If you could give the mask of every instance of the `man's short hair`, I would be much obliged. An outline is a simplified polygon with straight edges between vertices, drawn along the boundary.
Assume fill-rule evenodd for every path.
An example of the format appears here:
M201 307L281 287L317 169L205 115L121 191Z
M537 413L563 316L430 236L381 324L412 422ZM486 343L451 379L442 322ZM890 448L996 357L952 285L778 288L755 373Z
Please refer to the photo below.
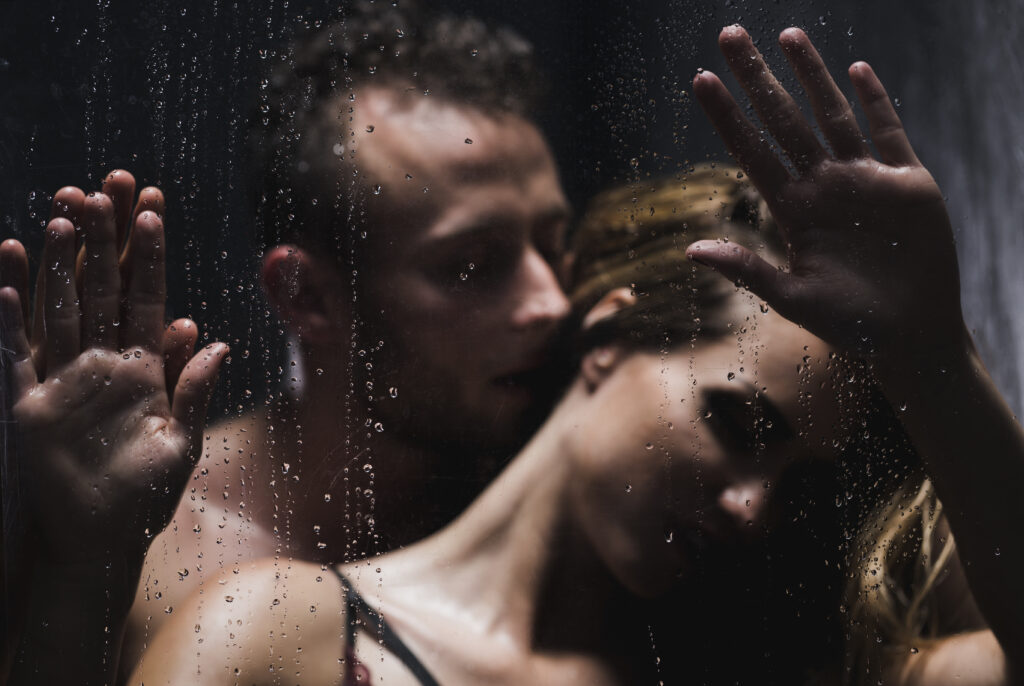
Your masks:
M539 97L540 81L530 43L508 29L490 27L478 19L449 16L428 16L409 1L362 0L341 20L297 41L261 86L250 138L257 223L263 249L286 241L332 253L347 262L358 230L362 188L355 173L348 179L342 178L335 160L346 152L340 121L349 111L337 106L366 86L394 87L489 112L527 115Z

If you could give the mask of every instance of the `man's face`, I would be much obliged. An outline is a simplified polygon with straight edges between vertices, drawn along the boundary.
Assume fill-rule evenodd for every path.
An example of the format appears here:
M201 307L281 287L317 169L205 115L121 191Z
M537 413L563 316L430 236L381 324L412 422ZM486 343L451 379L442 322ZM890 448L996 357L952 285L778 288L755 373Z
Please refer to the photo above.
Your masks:
M366 195L367 245L361 264L359 312L373 339L383 341L373 372L376 418L389 430L417 442L454 445L469 449L503 450L528 437L530 409L543 399L540 370L557 326L570 309L556 276L569 210L550 151L535 126L518 116L486 113L421 94L403 95L395 89L369 89L359 92L353 113L353 161L362 183L371 189Z

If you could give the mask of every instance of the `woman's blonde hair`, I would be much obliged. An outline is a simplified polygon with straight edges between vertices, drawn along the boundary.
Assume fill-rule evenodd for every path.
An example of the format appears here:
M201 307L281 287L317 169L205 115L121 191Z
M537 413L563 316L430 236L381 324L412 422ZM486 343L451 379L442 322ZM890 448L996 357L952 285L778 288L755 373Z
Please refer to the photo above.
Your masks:
M807 517L807 502L826 500L842 507L816 505L815 514L836 520L822 527L837 539L826 544L842 573L821 580L822 595L810 601L835 603L835 608L820 615L830 620L835 640L814 635L829 633L803 625L803 634L831 647L818 664L803 664L801 678L821 683L857 684L881 673L887 652L908 650L910 645L936 633L939 615L933 589L954 548L948 536L941 545L936 532L942 508L896 418L875 385L865 362L836 357L833 368L842 379L847 415L842 422L850 436L836 440L844 455L832 476L804 481L835 492L801 495L800 513ZM687 260L684 249L695 240L714 238L733 240L761 253L784 254L782 238L759 194L736 166L705 164L684 175L613 188L593 198L571 241L568 284L575 311L582 314L613 288L630 287L637 296L636 304L584 334L583 348L610 341L629 345L664 349L703 337L725 334L721 306L737 289L718 275ZM793 570L816 554L803 553L785 569ZM795 624L806 623L807 611L797 611Z
M656 347L690 341L699 329L703 337L721 334L714 317L715 306L733 294L736 288L707 268L698 267L684 256L686 247L695 240L718 238L740 242L753 249L778 249L777 232L768 228L772 221L759 195L740 170L732 166L704 164L683 175L609 189L593 198L573 235L569 251L568 289L575 313L586 313L603 295L618 287L630 287L638 297L635 304L584 333L584 346L609 338L639 346Z
M877 507L859 532L857 544L852 551L851 571L845 594L845 606L849 608L849 636L846 654L846 684L876 683L894 656L906 656L911 650L919 650L938 637L942 615L934 589L955 550L951 534L940 535L942 507L928 478L910 478L903 482L890 499Z

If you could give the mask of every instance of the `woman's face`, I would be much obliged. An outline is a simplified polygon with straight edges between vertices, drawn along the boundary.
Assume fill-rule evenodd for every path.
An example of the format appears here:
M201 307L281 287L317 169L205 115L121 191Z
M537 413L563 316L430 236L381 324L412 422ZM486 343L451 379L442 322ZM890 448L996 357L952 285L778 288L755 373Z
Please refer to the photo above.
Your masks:
M726 555L755 541L763 528L764 504L783 468L796 458L828 455L829 429L835 425L837 414L827 366L829 350L820 340L771 311L763 313L751 296L736 294L729 317L730 334L717 339L677 342L667 353L645 352L626 353L594 389L580 425L571 433L571 453L578 462L571 500L585 531L612 572L630 590L645 597L660 594L686 575L703 555Z

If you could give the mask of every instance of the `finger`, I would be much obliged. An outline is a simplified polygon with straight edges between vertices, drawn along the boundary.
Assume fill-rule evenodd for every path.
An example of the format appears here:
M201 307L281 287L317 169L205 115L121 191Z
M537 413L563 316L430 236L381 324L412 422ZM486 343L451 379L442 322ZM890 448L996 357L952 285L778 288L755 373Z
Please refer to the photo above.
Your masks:
M76 229L76 245L81 239L80 234L81 220L85 199L85 194L80 188L72 186L65 186L57 191L54 196L51 207L51 219L62 218L69 220ZM34 314L31 324L31 340L33 350L40 356L45 347L43 322L44 318L45 284L44 270L41 265L37 274L34 307Z
M173 321L166 329L163 336L163 351L165 363L165 374L166 388L171 399L183 370L192 356L195 344L198 338L198 328L191 320L184 318Z
M85 348L97 346L113 348L117 341L116 324L120 309L120 277L118 267L118 252L114 208L112 201L103 193L89 195L86 200L83 221L86 255L82 270L82 344Z
M920 163L907 137L900 120L884 87L870 66L864 61L853 64L848 70L867 120L872 140L884 163L896 166L919 166Z
M165 203L163 193L156 187L146 187L140 192L124 248L119 263L121 267L122 281L125 284L129 283L131 278L132 250L133 241L132 234L135 224L138 220L139 216L146 212L152 212L162 219L165 211Z
M37 381L36 369L33 362L23 314L24 309L18 290L9 286L0 287L0 342L3 358L0 364L10 370L10 379L13 386L13 396L15 400Z
M778 269L751 251L735 243L712 240L702 240L694 243L687 247L686 252L688 258L713 269L731 281L753 292L784 316L793 309L792 296L795 277Z
M147 211L141 214L133 228L130 240L132 244L130 272L131 276L124 305L122 324L124 347L141 347L148 350L159 351L162 347L166 295L165 274L165 247L162 221L155 213Z
M785 55L801 83L812 105L817 123L836 156L842 160L869 156L870 152L858 125L852 107L835 82L809 37L800 28L789 28L782 32L779 41Z
M0 244L0 288L11 287L16 291L22 308L22 322L29 322L29 292L28 288L29 270L27 254L22 244L14 239L9 239Z
M171 409L172 417L184 426L189 437L190 451L190 459L194 464L200 453L202 432L209 403L220 367L229 350L227 344L215 343L206 347L191 359L182 371L174 390Z
M81 218L85 201L85 194L80 188L72 186L66 186L57 191L53 199L51 209L51 219L58 218L68 219L76 228L81 226Z
M103 183L101 192L111 199L114 207L117 245L119 250L125 243L129 229L130 223L133 217L132 205L135 195L135 180L132 174L124 170L119 169L110 173L106 178Z
M740 84L747 93L760 118L797 169L804 170L826 157L826 152L794 100L769 69L745 30L739 26L731 26L722 30L719 39L719 47Z
M51 221L47 227L42 269L45 273L45 297L43 323L45 329L44 338L45 343L43 369L50 376L80 353L80 324L78 298L74 281L74 228L68 219L59 218Z
M730 154L746 172L763 197L771 204L772 199L776 198L782 188L790 179L789 173L780 161L763 135L746 117L728 90L716 75L708 71L704 71L696 76L693 83L696 98L722 138Z

